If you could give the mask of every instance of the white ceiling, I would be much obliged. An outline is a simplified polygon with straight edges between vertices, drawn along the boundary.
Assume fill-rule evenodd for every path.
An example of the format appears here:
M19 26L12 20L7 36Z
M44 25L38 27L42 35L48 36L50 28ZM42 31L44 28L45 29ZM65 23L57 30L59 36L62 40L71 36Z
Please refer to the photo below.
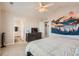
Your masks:
M12 6L9 2L3 2L5 3L0 3L1 4L4 6L5 6L6 10L10 10L8 11L12 10L12 11L21 13L22 12L23 13L24 11L24 13L28 11L32 12L33 10L33 12L37 10L34 9L38 6L38 2L14 2ZM49 3L45 2L48 4L55 4L49 8L49 12L51 8L52 10L52 11L58 8L58 9L70 7L76 7L74 6L78 7L77 6L79 7L79 3L77 2L47 2Z
M38 2L14 2L12 6L9 2L2 2L4 3L0 3L1 7L2 5L3 10L14 14L22 16L26 16L30 17L30 16L42 18L45 16L46 16L46 17L52 13L54 13L61 10L61 9L66 8L79 7L79 3L77 2L49 2L45 4L50 4L48 3L53 4L54 4L54 5L48 8L48 12L42 13L40 13L34 8L38 7Z

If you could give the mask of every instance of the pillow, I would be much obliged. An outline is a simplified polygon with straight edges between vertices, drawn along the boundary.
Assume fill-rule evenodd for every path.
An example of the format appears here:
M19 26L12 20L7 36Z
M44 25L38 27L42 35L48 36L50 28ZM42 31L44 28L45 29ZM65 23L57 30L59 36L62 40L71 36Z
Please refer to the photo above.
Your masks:
M74 56L79 56L79 47L77 48L76 48Z

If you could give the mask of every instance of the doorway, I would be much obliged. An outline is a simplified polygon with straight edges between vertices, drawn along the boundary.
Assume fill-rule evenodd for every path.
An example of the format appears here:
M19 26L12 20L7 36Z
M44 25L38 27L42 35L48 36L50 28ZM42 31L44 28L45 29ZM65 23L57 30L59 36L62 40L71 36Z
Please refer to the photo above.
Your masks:
M20 43L24 42L23 35L23 28L24 30L23 25L23 20L20 18L16 18L14 22L14 43Z
M48 22L46 22L44 23L45 29L45 37L48 37L48 31L49 25L48 27Z

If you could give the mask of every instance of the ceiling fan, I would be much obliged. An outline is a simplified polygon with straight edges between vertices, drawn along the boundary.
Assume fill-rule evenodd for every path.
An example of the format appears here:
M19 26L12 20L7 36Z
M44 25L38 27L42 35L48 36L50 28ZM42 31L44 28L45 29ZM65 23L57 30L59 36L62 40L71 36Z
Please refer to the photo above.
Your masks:
M54 4L46 4L43 2L41 2L37 5L39 5L36 9L40 12L44 12L48 11L48 7L52 6Z

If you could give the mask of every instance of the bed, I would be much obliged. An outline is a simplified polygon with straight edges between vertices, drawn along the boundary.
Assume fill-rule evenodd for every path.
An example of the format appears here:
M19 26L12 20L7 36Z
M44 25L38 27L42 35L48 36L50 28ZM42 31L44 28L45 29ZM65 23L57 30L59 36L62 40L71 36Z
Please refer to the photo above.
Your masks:
M72 38L73 36L72 37L60 35L53 35L50 37L38 40L33 41L27 44L25 51L25 55L29 55L28 54L30 55L37 56L78 56L79 54L79 39L74 37L75 38Z

